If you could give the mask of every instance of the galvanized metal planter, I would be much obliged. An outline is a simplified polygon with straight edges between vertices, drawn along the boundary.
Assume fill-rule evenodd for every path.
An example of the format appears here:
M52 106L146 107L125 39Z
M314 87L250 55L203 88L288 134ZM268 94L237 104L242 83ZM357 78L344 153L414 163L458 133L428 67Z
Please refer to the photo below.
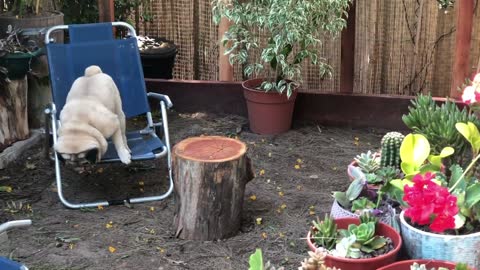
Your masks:
M480 270L480 232L467 235L444 235L425 232L414 227L407 223L404 217L404 211L400 214L401 230L405 248L409 257L419 259L431 259L467 263L470 267L474 267Z

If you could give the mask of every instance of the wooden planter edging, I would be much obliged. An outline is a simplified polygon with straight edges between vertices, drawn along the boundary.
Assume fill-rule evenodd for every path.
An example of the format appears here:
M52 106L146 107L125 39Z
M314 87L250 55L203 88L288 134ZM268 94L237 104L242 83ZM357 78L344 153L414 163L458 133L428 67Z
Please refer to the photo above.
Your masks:
M407 128L402 121L402 115L408 113L408 108L411 104L410 100L415 97L409 96L379 95L369 95L338 93L299 93L295 104L294 121L313 121L322 125L359 127L382 128L396 130L406 130ZM147 79L147 90L168 95L174 104L175 110L182 112L199 112L237 114L247 117L246 104L243 96L241 82L198 81L188 80L175 80ZM445 100L444 98L435 98L436 101L441 102Z

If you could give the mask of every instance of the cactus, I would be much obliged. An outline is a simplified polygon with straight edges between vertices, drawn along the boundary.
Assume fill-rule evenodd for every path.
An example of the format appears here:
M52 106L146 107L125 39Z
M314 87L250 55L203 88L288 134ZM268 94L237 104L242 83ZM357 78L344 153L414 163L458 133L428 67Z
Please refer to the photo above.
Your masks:
M370 151L366 152L368 153L360 153L362 154L356 156L354 159L357 163L358 167L365 173L373 173L379 169L380 168L380 164L375 156L375 154Z
M381 167L389 167L400 168L400 147L403 140L405 136L398 132L389 132L385 134L381 141L381 159L380 163Z

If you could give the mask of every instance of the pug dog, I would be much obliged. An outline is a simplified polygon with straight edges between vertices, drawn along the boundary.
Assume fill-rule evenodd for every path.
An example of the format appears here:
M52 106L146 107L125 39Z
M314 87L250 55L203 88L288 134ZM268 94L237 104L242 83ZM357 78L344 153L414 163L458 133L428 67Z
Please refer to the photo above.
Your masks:
M119 91L111 77L103 72L98 66L94 65L86 68L84 76L77 78L74 82L67 96L65 104L60 114L60 126L58 132L58 140L54 147L55 150L67 164L79 166L100 161L107 150L108 145L107 139L111 138L121 162L128 165L131 161L131 152L127 144L126 133L125 115L122 109L122 104Z

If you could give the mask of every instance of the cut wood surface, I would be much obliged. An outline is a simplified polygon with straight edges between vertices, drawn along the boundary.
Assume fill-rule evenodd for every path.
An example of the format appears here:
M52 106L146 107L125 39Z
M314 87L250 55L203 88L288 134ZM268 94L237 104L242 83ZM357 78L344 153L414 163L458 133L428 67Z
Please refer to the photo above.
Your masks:
M27 79L26 76L22 79L10 81L5 88L0 90L0 152L13 143L17 141L27 139L29 135L29 131L27 113Z
M173 147L173 155L176 209L174 221L176 229L176 236L183 239L198 240L210 240L227 238L236 234L240 226L245 184L253 178L250 161L246 155L247 147L242 141L218 136L191 137L182 141Z

